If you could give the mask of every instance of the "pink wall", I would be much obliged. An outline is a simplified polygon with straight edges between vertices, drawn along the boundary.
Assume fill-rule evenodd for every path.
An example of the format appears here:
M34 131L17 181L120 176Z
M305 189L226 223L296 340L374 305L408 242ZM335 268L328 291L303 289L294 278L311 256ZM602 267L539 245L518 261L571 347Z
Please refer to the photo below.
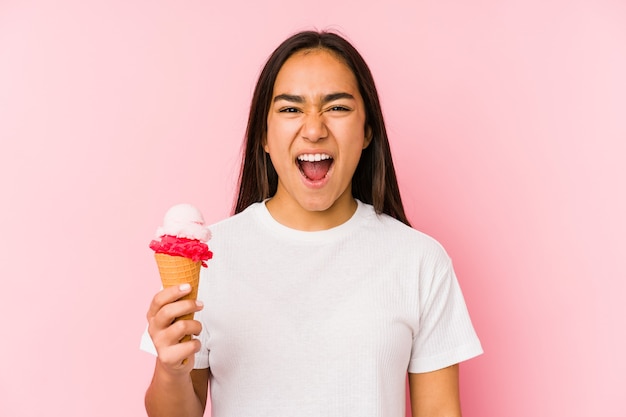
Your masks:
M461 366L464 413L468 417L609 416L626 415L624 402L626 289L625 245L626 181L626 4L619 0L578 0L389 1L385 7L362 1L262 2L71 0L44 1L6 0L0 1L0 164L1 216L0 261L2 266L0 406L1 416L143 416L143 393L151 375L153 359L137 349L147 305L160 282L147 244L167 207L182 200L195 203L212 222L229 213L249 100L256 76L266 55L285 37L298 29L335 27L348 35L369 61L379 85L405 200L414 225L441 240L452 256L486 354Z

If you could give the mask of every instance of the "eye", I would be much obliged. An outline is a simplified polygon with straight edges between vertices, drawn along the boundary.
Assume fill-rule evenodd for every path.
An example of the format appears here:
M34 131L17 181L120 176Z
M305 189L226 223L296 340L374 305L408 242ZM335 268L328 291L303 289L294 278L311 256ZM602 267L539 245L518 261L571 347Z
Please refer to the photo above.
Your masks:
M293 107L284 107L279 110L280 113L296 113L300 111L297 108Z
M329 111L335 111L346 112L351 110L347 107L340 105L336 105L329 108Z

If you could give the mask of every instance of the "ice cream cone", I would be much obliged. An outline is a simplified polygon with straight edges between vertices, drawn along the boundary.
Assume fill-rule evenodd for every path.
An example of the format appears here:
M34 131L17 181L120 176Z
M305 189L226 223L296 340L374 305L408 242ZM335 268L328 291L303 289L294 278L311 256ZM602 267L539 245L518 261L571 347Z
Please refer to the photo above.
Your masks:
M175 256L159 253L155 253L155 257L161 278L162 284L164 288L180 285L185 283L189 283L192 289L190 293L180 299L182 300L196 300L198 291L199 277L200 270L202 263L201 261L195 262L187 258L179 256ZM194 316L194 312L177 318L174 321L183 320L191 320ZM191 336L185 336L180 342L191 340Z

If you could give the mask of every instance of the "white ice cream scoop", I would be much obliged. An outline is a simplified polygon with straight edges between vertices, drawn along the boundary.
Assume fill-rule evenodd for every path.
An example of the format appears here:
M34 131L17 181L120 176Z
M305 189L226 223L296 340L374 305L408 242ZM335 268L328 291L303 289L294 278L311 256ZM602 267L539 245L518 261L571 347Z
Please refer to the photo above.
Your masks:
M166 213L163 221L163 225L157 229L156 237L159 238L165 235L175 236L181 238L193 239L206 242L211 238L211 232L205 225L204 219L200 211L194 205L184 203L172 206Z

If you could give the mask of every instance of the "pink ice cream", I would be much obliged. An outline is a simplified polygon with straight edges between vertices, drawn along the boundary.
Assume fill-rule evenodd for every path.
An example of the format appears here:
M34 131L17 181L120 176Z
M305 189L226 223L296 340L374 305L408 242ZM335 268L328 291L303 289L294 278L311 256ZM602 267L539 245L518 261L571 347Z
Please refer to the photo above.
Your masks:
M179 204L170 208L166 213L163 221L163 225L156 230L156 238L160 240L152 240L149 246L157 253L166 254L172 256L180 256L190 259L195 262L202 261L202 265L206 267L205 261L212 258L212 253L209 249L206 243L211 237L211 232L205 225L204 219L201 213L197 208L190 204Z

